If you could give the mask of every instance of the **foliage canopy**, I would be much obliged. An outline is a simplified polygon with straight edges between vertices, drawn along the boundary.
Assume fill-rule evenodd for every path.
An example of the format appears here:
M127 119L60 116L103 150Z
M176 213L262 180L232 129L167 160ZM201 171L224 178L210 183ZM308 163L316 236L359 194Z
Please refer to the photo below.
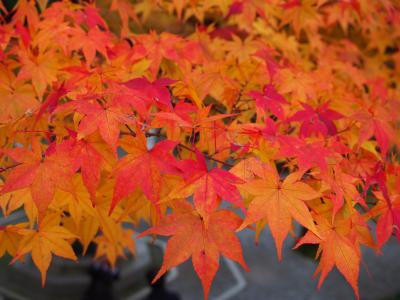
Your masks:
M1 7L0 53L0 205L5 217L24 211L27 222L0 227L0 256L10 254L15 262L29 253L40 271L43 285L53 255L76 260L71 244L79 240L85 252L91 242L97 245L96 259L105 258L114 266L118 257L134 252L133 228L143 219L150 227L139 235L160 235L169 237L163 264L156 278L190 258L203 286L206 299L219 265L220 254L247 268L237 232L248 228L254 230L256 239L268 225L276 244L278 259L282 258L282 246L296 221L307 229L296 245L317 244L319 287L334 266L340 271L358 296L358 276L363 247L370 247L378 252L393 234L400 240L400 165L398 157L400 113L400 4L396 1L264 0L171 0L131 1L125 0L71 1L21 0L13 7Z

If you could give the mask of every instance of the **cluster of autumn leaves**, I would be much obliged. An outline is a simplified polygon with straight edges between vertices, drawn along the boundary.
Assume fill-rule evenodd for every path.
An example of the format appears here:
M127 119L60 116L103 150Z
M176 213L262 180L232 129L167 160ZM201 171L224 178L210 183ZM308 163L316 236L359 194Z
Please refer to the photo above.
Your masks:
M0 227L0 255L10 254L14 263L29 254L41 273L43 285L53 255L77 260L71 244L80 242L84 253L92 242L97 246L95 258L108 260L114 267L118 258L134 252L134 226L144 219L151 227L140 234L169 236L163 263L156 279L170 269L191 258L207 297L222 255L237 262L247 269L237 232L246 228L255 230L256 239L267 226L275 241L278 257L282 258L282 245L289 234L295 235L293 220L308 230L295 245L317 244L319 286L335 266L351 285L358 297L358 277L363 245L379 251L393 234L400 240L400 165L398 156L400 111L400 7L392 1L330 1L326 0L150 1L106 0L89 3L56 2L21 0L12 8L1 7L0 47L0 204L6 225ZM167 28L178 28L176 33L156 32L153 15Z

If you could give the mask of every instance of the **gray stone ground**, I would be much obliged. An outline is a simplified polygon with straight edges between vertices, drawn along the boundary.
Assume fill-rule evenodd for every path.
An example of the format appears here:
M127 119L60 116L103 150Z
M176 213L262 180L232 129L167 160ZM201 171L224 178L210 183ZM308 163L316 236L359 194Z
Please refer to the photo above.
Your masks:
M245 231L240 234L244 251L245 258L252 272L247 273L239 267L240 271L247 283L243 290L229 299L236 300L265 300L269 299L276 300L339 300L355 299L352 289L338 271L334 271L329 275L320 290L316 288L317 280L312 277L317 264L312 260L307 258L292 250L294 240L289 237L285 244L282 262L278 262L273 241L269 233L264 232L258 246L254 244L252 231ZM383 250L383 255L378 256L372 251L366 250L363 255L364 265L361 266L359 286L361 299L370 300L380 300L400 293L400 245L394 238ZM170 289L180 293L182 300L193 300L202 299L202 293L200 284L192 268L190 261L178 267L179 276L169 284ZM232 288L236 283L232 273L225 262L221 260L221 267L211 289L210 300L217 299L227 289Z

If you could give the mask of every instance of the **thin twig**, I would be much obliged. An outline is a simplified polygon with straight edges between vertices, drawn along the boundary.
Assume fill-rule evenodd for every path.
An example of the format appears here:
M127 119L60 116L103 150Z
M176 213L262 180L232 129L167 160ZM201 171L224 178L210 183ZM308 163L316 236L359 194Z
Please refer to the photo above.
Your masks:
M206 158L206 159L214 161L228 167L233 167L233 165L218 159L214 158L211 156L207 154L204 154ZM129 134L128 132L121 132L122 135L128 135L126 134L136 137L136 133L135 132L129 125L125 124L125 127L129 130ZM156 137L160 137L162 136L159 131L158 133L147 132L144 134L148 137L151 136ZM195 150L187 146L180 143L180 144L177 145L182 148L192 152L195 153Z
M218 159L216 159L207 154L205 154L203 155L207 158L206 159L214 161L228 167L233 167L233 165L226 162L222 161ZM178 146L182 148L192 152L195 153L195 150L187 146L182 144L178 144Z
M0 167L0 173L16 167L20 165L21 165L21 163L17 163L17 164L6 167Z
M131 135L135 137L136 137L136 134L131 127L127 124L125 124L125 127L129 130L130 134ZM123 133L122 131L121 133Z
M146 132L145 135L147 137L162 137L164 136L159 133ZM128 132L120 131L120 134L123 135L129 135L135 137L136 137L136 133L133 131Z

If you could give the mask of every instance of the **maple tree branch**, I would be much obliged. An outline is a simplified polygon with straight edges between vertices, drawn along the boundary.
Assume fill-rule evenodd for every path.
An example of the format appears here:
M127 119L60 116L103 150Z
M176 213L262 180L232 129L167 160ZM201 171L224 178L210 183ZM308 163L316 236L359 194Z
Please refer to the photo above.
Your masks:
M163 137L165 136L157 133L146 132L145 135L147 137ZM136 137L136 133L134 131L133 133L131 132L120 131L120 133L122 136L127 135L134 137Z
M228 167L233 167L233 165L231 164L215 158L207 154L204 154L204 155L206 159L214 161ZM129 125L125 124L125 126L129 131L129 133L125 132L121 132L121 134L125 135L127 134L136 137L136 133L135 132ZM146 132L146 134L145 135L149 137L150 136L155 137L159 137L163 136L159 133L161 132L156 133ZM187 146L180 143L180 144L177 145L182 148L192 152L195 153L195 150Z
M206 159L214 161L228 167L233 167L233 165L231 164L218 159L216 159L211 156L207 154L204 154L204 155ZM192 152L195 153L195 150L187 146L180 143L180 144L177 145L182 148Z
M129 131L130 132L125 132L121 131L120 134L125 135L130 135L134 137L136 137L136 133L129 125L125 124L125 126ZM146 132L145 135L147 137L162 137L164 136L160 134L160 132L155 133L151 132Z

